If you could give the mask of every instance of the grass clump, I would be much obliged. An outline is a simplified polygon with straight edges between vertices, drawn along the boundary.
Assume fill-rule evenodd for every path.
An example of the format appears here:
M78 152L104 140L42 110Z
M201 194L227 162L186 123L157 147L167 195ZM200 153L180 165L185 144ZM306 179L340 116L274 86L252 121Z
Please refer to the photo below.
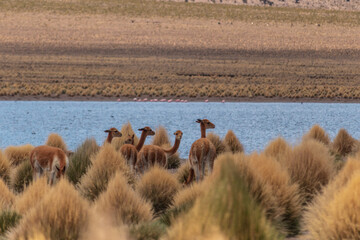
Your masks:
M0 211L7 209L11 207L15 200L15 196L10 190L2 179L0 179Z
M290 145L281 137L278 137L269 143L265 149L264 152L265 155L278 159L291 149Z
M30 161L25 161L11 171L10 178L10 185L13 190L18 193L22 192L26 186L28 186L31 182L33 178L33 171L31 166Z
M0 150L0 178L4 180L3 181L7 183L9 182L10 174L10 163L8 159L4 153Z
M152 218L152 205L143 199L128 185L127 180L120 172L117 172L114 177L109 183L106 191L101 194L96 202L96 208L98 211L110 216L112 220L115 225L128 224L137 224L141 222L150 221Z
M176 177L179 182L180 183L182 184L186 182L189 176L191 167L189 162L187 160L185 163L181 164L179 168L177 169L176 173Z
M67 152L67 147L62 137L59 135L55 133L51 133L48 137L46 142L45 145L46 145L59 148L63 150L65 152Z
M166 226L158 221L150 221L152 222L147 222L136 225L131 226L130 231L130 235L132 239L141 240L157 240L166 233Z
M37 234L42 234L47 239L78 239L81 230L87 225L89 216L88 203L84 200L70 183L65 179L61 179L58 183L49 193L45 195L42 201L34 208L29 211L20 222L17 228L14 229L9 235L9 239L27 239Z
M134 131L130 122L129 122L125 124L124 124L121 129L120 132L122 133L122 137L119 137L113 138L111 143L115 148L118 152L122 146L123 144L124 146L125 142L129 135L131 136L134 135L134 145L136 146L139 140L137 136Z
M334 161L330 155L328 148L320 142L315 140L307 140L295 147L281 158L281 162L287 169L293 182L299 184L300 190L304 200L304 204L310 202L315 195L331 180L335 173Z
M326 145L329 145L331 141L329 136L325 131L325 130L318 125L316 124L310 129L308 133L307 133L303 136L303 140L312 139L314 139Z
M101 192L103 192L107 187L109 181L115 174L117 170L123 173L129 183L134 183L134 177L131 172L129 166L127 165L125 160L120 152L117 152L113 146L109 144L105 144L99 151L98 153L91 158L92 165L91 166L86 173L82 176L78 185L79 189L83 196L91 200L95 200Z
M237 153L244 152L244 148L243 146L232 130L228 130L227 135L226 133L224 140L223 138L223 143L225 146L227 152Z
M0 236L4 235L9 229L15 227L19 222L21 218L21 214L20 216L17 212L10 210L5 210L0 213Z
M175 177L170 173L166 170L160 167L156 166L150 169L149 171L144 174L137 184L136 189L140 194L143 197L152 203L154 212L156 214L162 213L164 211L172 204L173 199L175 195L179 190L181 186Z
M91 163L91 162L90 158L99 150L99 146L97 144L95 139L93 138L88 138L90 139L86 139L84 143L83 142L81 146L79 146L71 157L70 160L69 168L66 170L66 174L68 178L73 184L77 184L79 181L81 177L87 170Z
M246 181L240 176L242 175L239 171L230 155L225 155L225 159L218 164L218 172L215 177L216 179L211 187L207 188L204 195L197 199L192 209L186 214L180 217L172 226L167 233L166 239L176 240L185 239L266 239L282 239L276 231L266 219L262 210L251 197L244 183Z
M337 135L334 139L332 145L332 150L336 153L342 155L340 156L345 156L353 152L355 149L357 142L357 140L352 137L345 129L340 129Z
M34 148L35 147L29 144L25 144L27 145L17 146L10 146L5 149L4 152L6 156L9 160L12 166L17 166L26 161L29 161L31 152Z
M14 209L20 214L23 215L28 212L30 208L36 207L37 205L50 190L50 186L48 185L46 177L43 177L32 183L27 187L26 187L22 194L16 197L14 205Z
M216 151L216 156L218 156L226 151L226 146L218 135L214 133L208 133L206 137L215 147Z
M170 140L167 130L162 126L159 126L155 131L155 136L152 138L151 143L153 145L161 146L166 145L170 146L171 143Z

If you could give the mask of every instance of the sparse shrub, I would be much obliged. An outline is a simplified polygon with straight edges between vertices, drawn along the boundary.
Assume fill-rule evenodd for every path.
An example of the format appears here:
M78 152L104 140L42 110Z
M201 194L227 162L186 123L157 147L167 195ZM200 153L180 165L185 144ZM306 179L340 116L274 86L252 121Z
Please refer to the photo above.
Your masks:
M34 148L34 146L27 144L28 145L18 146L10 146L5 149L4 152L6 156L9 160L12 166L17 166L26 161L29 161L31 152Z
M216 155L219 156L220 154L225 152L226 148L226 146L217 134L213 133L208 133L206 137L215 147L216 151Z
M226 147L226 151L234 153L244 152L244 150L243 146L232 130L228 130L227 135L226 133L224 140L223 138L223 143Z
M325 132L325 130L318 125L316 124L310 129L308 133L307 133L303 136L303 140L312 139L314 139L326 145L329 145L330 143L330 139L329 135Z
M25 187L29 185L33 178L33 171L31 166L30 161L25 161L11 171L10 178L10 185L13 190L18 193L22 192L23 191Z
M264 154L268 156L273 157L276 159L278 159L291 149L291 148L289 145L282 137L279 137L275 139L268 144L264 151Z
M205 194L196 201L194 207L186 214L182 216L172 225L167 233L166 239L176 240L185 239L265 239L280 239L279 235L266 219L261 209L250 196L245 185L243 184L245 180L241 176L241 174L233 161L231 158L225 159L219 163L216 179L210 187L206 189ZM229 157L230 155L224 155Z
M155 131L155 136L153 136L151 143L153 145L161 146L166 145L170 146L171 144L169 136L167 131L163 126L159 126Z
M47 239L66 239L73 240L78 239L80 231L87 226L89 214L88 203L83 199L81 197L75 189L66 179L61 179L51 190L36 207L29 211L20 222L17 228L10 232L9 239L26 239L39 233L43 235Z
M68 178L73 184L77 184L79 181L81 177L87 170L91 163L90 157L93 155L99 150L99 146L97 144L95 139L94 138L90 138L85 140L85 141L82 145L78 147L74 153L70 158L70 162L69 167L66 171L66 174Z
M48 138L45 144L46 145L59 148L66 152L67 152L67 147L62 137L59 135L55 133L51 133L48 137Z
M118 171L109 183L106 191L101 194L96 202L96 209L100 212L104 213L111 218L116 225L121 225L122 223L129 224L135 224L146 221L150 221L152 218L152 205L140 197L127 183L127 179Z
M160 237L166 233L166 226L158 221L154 221L150 222L147 222L136 225L133 225L130 230L130 234L133 239L138 240L156 240L160 239Z
M32 208L36 207L37 205L50 190L50 187L47 182L47 177L43 177L32 183L27 187L25 188L21 195L17 196L15 200L14 207L14 208L19 214L23 215L27 212Z
M15 197L14 195L9 189L5 183L1 178L0 180L0 211L1 211L8 208L12 206L13 202L15 201Z
M189 162L187 160L185 163L181 164L179 168L177 169L176 176L177 180L182 184L186 182L188 178L190 173L190 169L191 167Z
M1 178L7 183L9 182L10 174L10 163L7 157L6 158L5 153L4 155L0 149L0 178Z
M114 175L116 171L121 171L127 179L128 183L132 184L134 181L134 177L131 172L126 162L121 153L117 152L113 146L108 143L101 148L97 154L93 156L91 162L93 163L86 173L82 176L78 185L79 189L83 196L91 200L96 199L100 193L106 190L108 182Z
M150 170L144 174L137 184L136 189L144 198L148 200L152 203L155 214L159 214L168 208L172 204L173 198L180 188L180 184L178 182L175 177L166 170L160 167L157 166L150 168Z
M355 171L344 185L345 186L338 188L334 193L333 189L329 192L325 192L324 196L319 197L315 203L308 210L305 216L305 229L308 233L308 237L311 239L359 239L360 235L360 204L358 200L360 193L360 172L358 167L356 172ZM332 188L335 186L330 186L328 187Z
M16 226L21 218L21 214L20 216L17 212L10 210L0 211L0 236L4 235L9 229Z
M332 148L334 152L340 154L341 156L345 156L349 154L353 151L357 141L344 129L340 129L332 144Z
M320 142L315 140L308 140L301 143L300 145L295 147L280 159L281 164L287 168L291 178L294 183L298 183L300 188L300 193L302 194L305 204L311 201L314 196L331 180L335 173L334 162L326 146Z
M122 137L118 137L114 138L113 139L111 143L115 148L117 151L120 150L121 146L124 145L125 141L129 135L131 135L130 136L134 134L134 145L136 146L139 140L137 136L131 126L130 122L124 124L121 129L120 132L122 133Z

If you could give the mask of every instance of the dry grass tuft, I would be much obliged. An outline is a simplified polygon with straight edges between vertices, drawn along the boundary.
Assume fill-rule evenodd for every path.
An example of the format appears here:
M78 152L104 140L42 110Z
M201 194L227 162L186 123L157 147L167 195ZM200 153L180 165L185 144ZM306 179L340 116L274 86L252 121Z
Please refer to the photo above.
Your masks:
M305 220L305 229L308 233L308 237L311 239L359 239L360 225L360 204L358 200L360 193L360 177L359 164L357 163L357 169L346 182L342 182L344 183L343 187L336 188L338 183L331 185L326 189L324 194L318 198L314 205L310 206L304 218ZM340 178L344 178L343 174Z
M290 175L293 182L299 184L300 190L304 200L304 204L309 203L313 198L323 187L327 185L334 175L335 171L334 161L330 155L328 148L320 142L315 140L308 140L303 142L298 146L294 147L292 150L287 152L280 160L281 164L288 169Z
M181 206L190 205L192 206L196 199L204 194L204 189L206 189L205 181L204 181L200 183L194 183L188 187L181 190L175 195L173 203L173 206L176 207L180 208Z
M51 133L48 137L46 142L45 145L46 145L59 148L66 152L67 151L67 147L62 137L59 135L55 133Z
M158 221L154 220L154 221L142 223L137 225L134 225L130 227L130 234L132 238L132 239L141 240L154 240L163 239L161 238L166 232L166 226Z
M111 143L115 148L118 152L122 146L123 145L125 144L125 140L128 138L129 134L130 136L134 134L135 135L134 140L134 145L136 146L139 140L139 139L135 133L130 122L124 124L121 129L120 132L122 133L122 137L119 137L113 138Z
M9 234L9 239L26 239L39 233L43 235L47 239L78 239L80 231L87 226L89 214L89 205L79 194L75 189L66 179L62 179L49 193L45 195L42 201L34 208L29 211L20 222L19 226Z
M179 190L181 186L175 177L170 173L166 170L157 166L153 166L149 171L144 174L137 184L136 189L140 194L143 197L151 202L153 206L154 213L157 214L161 213L167 209L172 203L175 195Z
M79 181L81 177L87 170L91 163L91 157L98 152L99 148L99 147L94 138L90 138L85 140L85 141L82 145L78 147L74 153L70 158L70 162L69 167L66 171L66 174L68 178L73 184L77 184Z
M152 205L140 197L127 183L127 179L119 172L117 172L114 177L109 183L106 191L101 194L96 202L96 210L105 214L112 219L113 224L117 225L126 224L138 224L138 223L151 220L153 216L152 213Z
M12 210L6 210L0 212L0 239L4 239L1 237L10 229L14 227L18 224L21 217L18 213Z
M0 150L0 179L4 179L2 180L7 183L9 182L10 174L10 163L8 159L4 153Z
M244 239L281 239L275 230L266 219L261 209L250 196L244 183L245 181L241 176L239 169L235 164L232 155L222 155L222 160L218 165L217 173L213 185L206 190L204 195L197 199L192 209L186 214L180 217L170 228L165 239L177 240L186 239L215 239Z
M316 124L303 136L303 140L312 139L314 139L326 145L329 145L331 141L329 136L325 131L325 130L318 125Z
M114 175L117 170L123 173L129 183L134 183L134 177L131 172L129 166L127 165L125 160L120 152L117 152L113 146L109 144L105 144L99 151L96 155L92 157L92 164L86 173L82 176L78 185L79 189L83 196L91 200L96 199L100 193L107 189L107 185L110 180Z
M6 148L4 152L6 156L9 160L12 166L17 166L24 162L25 161L29 161L31 152L34 148L35 147L29 144L25 144L27 145L19 146L10 146Z
M22 215L26 213L32 208L36 207L37 205L50 190L50 187L47 182L47 178L46 177L42 177L36 181L31 183L24 191L21 195L17 196L15 200L14 207L15 211Z
M12 169L10 175L10 185L13 190L18 193L22 192L26 186L28 186L31 182L33 178L33 171L29 160L24 162L23 162L18 166Z
M219 156L220 154L225 152L226 148L226 146L217 134L213 133L208 133L206 137L215 147L216 151L216 155Z
M189 162L187 160L185 163L181 164L179 168L177 169L176 173L176 177L179 182L180 183L182 184L186 182L189 176L191 167Z
M235 153L244 152L244 150L243 146L232 130L228 130L227 135L226 133L224 140L223 138L223 143L226 147L226 151L229 152Z
M357 140L352 137L345 129L340 129L338 133L333 142L332 146L332 150L336 153L342 155L340 156L345 156L353 152L355 149L357 142Z
M155 131L155 135L152 139L151 144L154 145L161 146L166 145L170 146L171 144L169 136L167 131L163 126L159 126Z
M269 143L265 149L264 152L265 155L278 159L291 149L290 145L286 142L286 140L281 137L278 137Z
M10 190L2 179L0 179L0 211L6 210L7 209L11 207L15 200L15 196Z

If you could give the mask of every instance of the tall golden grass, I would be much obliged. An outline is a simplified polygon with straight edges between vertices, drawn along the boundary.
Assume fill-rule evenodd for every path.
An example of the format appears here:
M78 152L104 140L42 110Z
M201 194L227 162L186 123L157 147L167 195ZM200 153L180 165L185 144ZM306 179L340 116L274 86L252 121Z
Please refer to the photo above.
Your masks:
M167 131L164 126L159 126L155 131L155 136L152 138L151 143L153 145L161 146L166 145L170 145L171 143L170 138Z
M192 209L184 215L180 216L178 220L169 228L165 239L177 240L184 239L210 239L214 237L217 239L248 239L252 240L259 239L282 239L276 231L266 219L264 213L251 197L244 183L246 180L242 178L238 168L235 164L231 155L222 155L223 159L218 165L217 173L215 177L216 179L211 186L206 189L204 195L197 199Z
M323 191L322 194L318 195L308 207L305 213L304 218L304 232L308 232L310 237L313 239L330 239L328 233L325 232L328 228L329 221L343 221L343 217L339 218L335 218L336 216L331 215L329 207L330 202L334 200L335 196L339 196L339 192L346 187L350 180L356 175L360 175L360 160L359 156L355 158L349 158L344 166L341 170L336 176ZM353 214L357 214L355 210ZM353 205L350 202L349 205ZM339 239L344 239L342 238L336 238Z
M134 145L136 146L139 140L139 139L135 133L130 122L127 123L122 125L122 127L120 131L122 133L122 137L118 137L114 138L113 139L111 143L115 148L117 151L120 150L121 146L125 144L125 140L127 139L129 135L134 135Z
M266 147L264 151L264 154L271 157L278 159L284 155L285 153L291 149L290 145L286 142L286 140L281 137L278 137L270 142Z
M130 170L129 166L127 165L125 160L120 152L117 152L113 146L109 144L105 144L99 151L98 153L91 158L92 165L91 166L86 173L82 176L78 185L79 189L83 196L91 200L95 200L102 191L106 190L109 180L114 176L116 171L121 171L124 175L129 183L134 183L134 177Z
M208 133L206 137L215 147L217 156L225 152L226 150L226 146L219 136L217 134L213 133Z
M329 136L325 131L320 125L316 124L303 136L303 140L312 139L314 139L320 142L321 142L326 145L329 145L331 141Z
M296 146L290 151L287 152L280 160L281 164L287 169L293 182L299 184L300 190L304 200L304 204L309 203L321 190L331 180L335 173L334 159L330 156L329 149L324 144L316 140L311 139L302 142L300 145Z
M88 168L91 164L91 160L90 160L93 155L96 154L99 149L99 147L94 138L89 138L84 141L81 146L78 147L74 153L70 158L70 161L68 169L66 170L66 174L68 178L73 184L77 184L79 181L82 175L86 172Z
M227 135L226 133L224 140L223 138L223 142L226 148L226 151L229 152L235 153L244 152L244 148L243 146L232 130L228 130Z
M67 152L67 147L62 137L56 133L50 133L45 144L46 145L59 148L66 152Z
M31 209L36 207L46 194L50 191L50 187L47 182L47 178L43 177L32 183L27 187L26 187L22 193L16 197L15 201L14 206L15 211L22 215L26 213Z
M166 170L157 166L153 166L149 171L144 174L136 185L136 189L139 194L146 199L152 203L153 209L155 214L157 215L161 213L167 209L172 203L175 195L179 190L181 186L175 177L170 173Z
M31 152L34 148L35 147L29 144L25 144L27 145L17 146L11 146L7 147L4 151L5 154L9 160L11 164L11 165L15 166L19 165L25 161L29 161Z
M8 159L4 153L0 150L0 178L4 180L3 181L7 183L9 181L10 175L10 163Z
M146 201L128 185L128 181L121 172L117 172L113 178L111 179L105 192L101 193L95 204L96 210L100 212L105 214L111 218L114 225L129 224L138 224L138 223L151 220L153 216L152 211L152 204Z
M86 200L84 200L70 183L66 179L62 179L48 194L46 194L40 203L29 211L20 222L18 226L8 234L9 239L26 239L37 234L41 234L45 236L46 239L78 239L81 231L83 229L87 226L89 214L89 205Z
M10 208L13 204L15 200L15 196L14 194L8 187L2 179L0 179L0 211L6 210L6 209Z
M357 146L358 144L357 140L352 137L345 129L340 129L338 133L334 139L332 145L332 150L336 153L342 155L340 156L345 156L353 152Z
M23 162L19 165L12 169L10 175L10 185L13 190L18 193L22 192L26 186L28 186L31 182L33 178L33 171L29 160Z

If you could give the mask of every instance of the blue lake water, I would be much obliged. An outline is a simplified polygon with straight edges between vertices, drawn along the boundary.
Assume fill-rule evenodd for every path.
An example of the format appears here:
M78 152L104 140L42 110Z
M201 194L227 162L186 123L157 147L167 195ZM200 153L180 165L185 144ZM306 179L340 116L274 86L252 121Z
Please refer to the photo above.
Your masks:
M0 101L0 148L5 148L10 145L21 145L29 143L35 146L44 144L49 134L53 132L60 134L64 139L69 148L73 150L88 137L94 137L100 145L107 138L104 130L114 126L120 130L123 124L130 121L134 130L145 126L149 126L154 129L160 125L165 126L172 138L172 133L178 130L182 130L184 135L179 150L181 157L187 157L192 143L200 137L200 125L194 121L199 118L207 118L217 126L212 131L223 137L229 129L233 130L244 146L247 153L254 151L261 151L270 141L278 136L282 136L293 145L300 140L303 134L315 124L320 124L333 139L340 128L344 128L354 137L358 139L360 135L360 104L324 103L197 103L163 103L141 102L105 102L17 101ZM151 142L149 137L146 143Z

